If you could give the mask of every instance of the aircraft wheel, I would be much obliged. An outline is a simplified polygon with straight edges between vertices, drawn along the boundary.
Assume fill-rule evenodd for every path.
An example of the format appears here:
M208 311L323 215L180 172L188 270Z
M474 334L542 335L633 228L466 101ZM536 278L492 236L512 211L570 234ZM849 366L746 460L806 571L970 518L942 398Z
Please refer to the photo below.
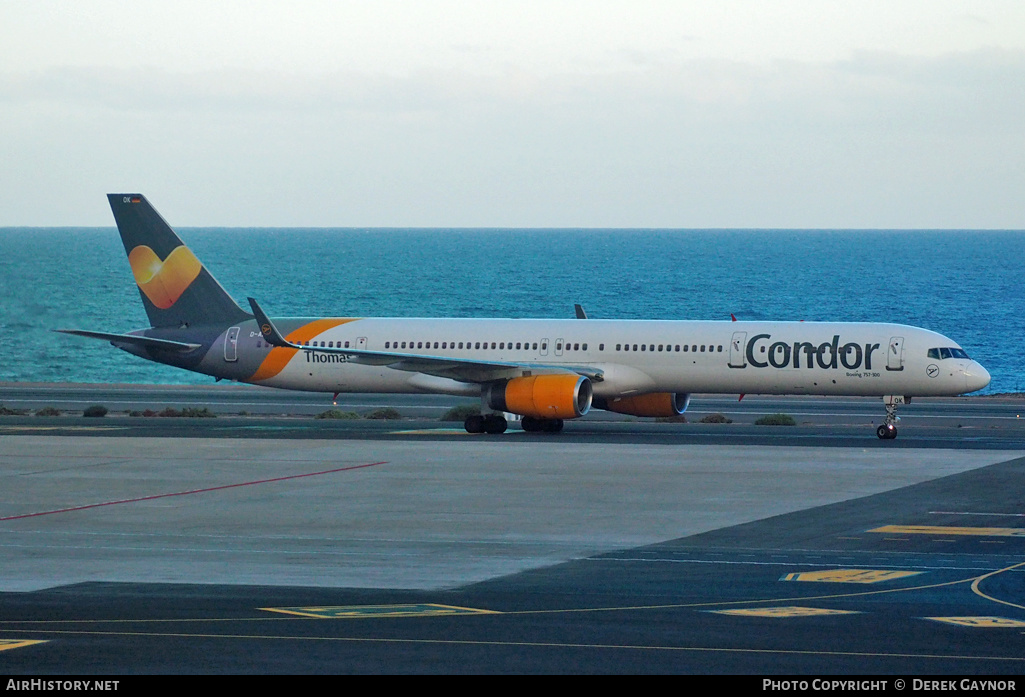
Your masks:
M505 418L498 415L492 414L484 417L483 429L489 434L499 434L504 433L507 429L507 422Z
M542 420L531 416L524 416L521 421L521 427L526 432L538 432L542 430L543 426Z
M466 418L464 422L464 427L467 432L473 434L483 433L484 431L485 421L483 415L475 414Z
M543 431L550 433L555 433L563 431L564 421L561 419L547 419L543 421Z
M882 424L877 429L877 434L878 438L886 440L891 439L895 439L897 435L897 430L895 426L891 424Z

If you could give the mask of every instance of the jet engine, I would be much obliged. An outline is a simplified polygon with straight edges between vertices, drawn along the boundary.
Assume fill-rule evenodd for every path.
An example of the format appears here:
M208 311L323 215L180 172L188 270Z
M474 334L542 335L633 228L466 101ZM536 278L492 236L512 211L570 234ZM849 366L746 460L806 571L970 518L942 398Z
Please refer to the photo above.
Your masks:
M570 419L582 416L588 412L591 406L593 393L591 382L585 377L574 374L546 374L542 375L515 378L504 382L491 384L487 389L487 403L491 409L543 419Z
M621 398L595 399L595 407L609 411L643 417L669 417L683 414L689 405L690 393L664 393L651 393Z

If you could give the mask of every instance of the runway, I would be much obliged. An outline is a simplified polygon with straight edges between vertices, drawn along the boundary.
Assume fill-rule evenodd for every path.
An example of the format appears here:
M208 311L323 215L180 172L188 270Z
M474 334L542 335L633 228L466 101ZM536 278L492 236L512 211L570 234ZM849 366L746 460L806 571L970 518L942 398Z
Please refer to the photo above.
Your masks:
M445 424L428 420L336 423L293 417L170 419L15 416L0 419L0 673L450 673L454 672L848 674L1020 674L1025 662L1025 506L1025 441L1002 401L997 407L962 409L978 416L976 425L941 425L958 403L936 404L934 425L909 425L889 448L864 429L860 402L834 425L809 423L790 429L726 423L710 437L700 435L713 425L592 422L553 438L513 431L496 437L444 432Z

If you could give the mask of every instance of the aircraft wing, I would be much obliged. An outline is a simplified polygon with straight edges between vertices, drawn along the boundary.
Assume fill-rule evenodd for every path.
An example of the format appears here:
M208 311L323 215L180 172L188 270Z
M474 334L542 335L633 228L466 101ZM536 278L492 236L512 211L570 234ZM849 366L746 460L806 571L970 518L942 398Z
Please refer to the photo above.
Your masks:
M133 345L145 348L183 352L188 352L201 347L201 344L161 339L130 334L122 334L70 329L55 329L56 332L110 341L113 346L126 345Z
M480 383L523 376L525 370L532 374L565 373L579 374L598 382L603 381L603 371L591 366L556 365L540 363L526 363L495 361L485 361L418 354L372 351L359 349L304 346L290 342L281 333L255 300L250 297L249 302L265 340L272 345L300 350L345 355L353 362L369 365L386 366L393 369L414 372L466 382Z

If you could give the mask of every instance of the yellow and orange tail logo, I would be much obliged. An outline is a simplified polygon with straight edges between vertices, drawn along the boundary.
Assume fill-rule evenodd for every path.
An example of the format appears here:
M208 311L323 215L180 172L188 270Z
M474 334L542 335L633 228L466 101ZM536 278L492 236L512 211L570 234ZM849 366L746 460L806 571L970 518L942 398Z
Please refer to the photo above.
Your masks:
M135 280L142 291L155 306L161 309L167 309L172 306L198 276L202 268L202 264L186 246L178 246L162 261L149 246L141 245L132 249L128 256Z

